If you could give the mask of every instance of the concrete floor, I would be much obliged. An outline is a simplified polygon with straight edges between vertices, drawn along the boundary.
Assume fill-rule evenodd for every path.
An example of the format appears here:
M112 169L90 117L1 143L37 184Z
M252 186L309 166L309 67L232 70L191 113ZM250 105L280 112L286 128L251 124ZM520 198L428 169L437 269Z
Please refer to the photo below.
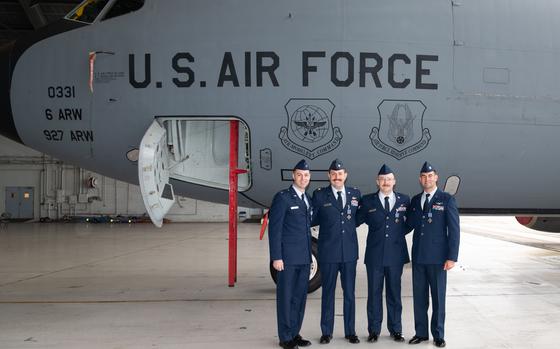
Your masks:
M148 224L125 225L47 224L7 224L0 228L0 348L277 348L275 309L275 288L268 274L268 242L258 240L259 224L240 224L238 282L235 288L227 288L227 224L168 224L159 230ZM560 338L560 235L535 232L518 225L512 217L462 217L462 235L460 261L448 277L446 336L449 348L556 348ZM366 268L359 262L357 284L357 331L363 342L356 346L343 340L341 289L337 291L337 314L334 339L328 346L319 346L320 291L309 296L302 334L313 342L315 348L351 348L368 346L378 348L409 348L408 344L393 343L385 331L377 344L366 343ZM403 333L408 340L413 334L411 271L409 265L403 274ZM362 225L360 234L362 256L367 229ZM425 342L414 348L433 348L432 342Z

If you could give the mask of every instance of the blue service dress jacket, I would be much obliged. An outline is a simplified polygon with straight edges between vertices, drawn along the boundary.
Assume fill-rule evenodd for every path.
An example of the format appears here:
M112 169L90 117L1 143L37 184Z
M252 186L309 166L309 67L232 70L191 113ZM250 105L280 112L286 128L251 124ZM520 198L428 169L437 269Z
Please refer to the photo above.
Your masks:
M346 202L343 208L339 207L330 185L323 188L319 188L314 191L312 203L313 207L313 211L312 226L319 225L318 250L318 263L339 263L356 261L358 258L358 243L356 231L356 215L361 194L357 188L345 187L346 193Z
M311 263L311 231L310 233L312 207L307 208L305 203L296 193L292 186L277 193L274 197L269 213L269 238L270 256L271 260L283 260L284 264L289 264L294 265ZM306 193L307 201L311 204L311 200Z
M406 235L412 230L407 223L410 200L407 195L395 192L396 201L392 210L387 214L376 192L371 194L366 195L362 198L358 212L358 226L365 222L368 226L368 231L366 249L364 260L365 264L376 266L386 266L403 265L410 262L407 246Z
M447 193L437 189L429 203L427 212L423 212L421 204L422 192L412 198L408 222L414 230L412 252L412 259L413 263L422 264L444 264L446 260L457 261L458 257L460 240L459 214L455 198Z

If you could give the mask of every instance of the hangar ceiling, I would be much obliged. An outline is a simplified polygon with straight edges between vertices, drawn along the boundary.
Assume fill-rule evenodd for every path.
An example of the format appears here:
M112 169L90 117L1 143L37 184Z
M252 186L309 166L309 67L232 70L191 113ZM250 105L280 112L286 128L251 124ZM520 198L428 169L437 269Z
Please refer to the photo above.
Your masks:
M55 21L63 17L75 7L75 6L83 0L0 0L0 46L21 37L30 32L47 24Z

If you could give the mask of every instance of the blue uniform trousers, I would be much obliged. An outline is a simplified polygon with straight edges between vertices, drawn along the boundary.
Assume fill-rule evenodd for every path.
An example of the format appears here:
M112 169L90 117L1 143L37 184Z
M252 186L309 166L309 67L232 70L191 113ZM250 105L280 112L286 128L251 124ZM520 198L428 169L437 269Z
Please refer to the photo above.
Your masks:
M368 332L371 334L379 334L381 330L381 326L383 318L382 296L384 283L386 280L386 296L387 318L387 327L390 333L402 333L402 319L401 282L401 278L403 270L403 265L385 266L376 266L366 263L368 286L367 311L368 323Z
M343 290L344 306L343 304L344 324L344 328L345 336L355 335L355 289L356 269L357 261L352 262L330 263L320 263L320 268L322 284L321 313L321 330L323 335L332 335L334 326L335 296L337 278L339 271L341 276L341 285Z
M310 268L310 264L302 264L300 265L284 265L284 270L277 273L277 319L279 339L282 342L289 341L299 334L303 321L307 296Z
M429 290L431 294L432 306L432 315L430 325L431 332L434 339L444 339L445 306L447 271L443 270L443 264L421 264L413 263L412 269L413 283L413 295L414 311L415 331L417 336L422 337L428 337L428 317L427 313L429 305Z

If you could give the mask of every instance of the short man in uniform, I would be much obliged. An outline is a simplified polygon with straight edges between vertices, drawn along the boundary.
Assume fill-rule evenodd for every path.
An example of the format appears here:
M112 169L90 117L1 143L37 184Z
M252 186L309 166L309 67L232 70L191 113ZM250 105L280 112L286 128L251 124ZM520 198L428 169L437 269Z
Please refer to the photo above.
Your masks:
M415 335L408 343L417 344L429 339L428 334L428 321L429 293L431 293L432 307L432 314L430 328L436 347L445 347L446 343L444 339L445 306L447 271L453 268L458 257L460 237L459 214L455 198L437 188L438 175L434 167L426 161L421 170L419 181L424 191L412 198L408 223L414 229L412 253L413 295L415 330Z
M404 264L410 261L405 237L411 230L406 223L408 207L411 201L407 195L399 193L393 191L396 181L393 171L384 164L379 171L376 182L379 190L375 193L366 195L362 198L358 212L358 224L366 223L368 227L367 243L364 261L367 270L368 290L367 309L369 342L376 342L380 333L383 319L383 303L382 298L384 282L386 283L387 328L394 341L403 342L402 329L402 323L401 278Z
M300 332L304 316L309 280L311 257L311 236L310 227L312 210L311 205L311 200L304 191L310 180L309 166L305 160L301 160L294 168L292 173L293 183L288 189L280 191L274 196L269 215L269 238L270 256L274 268L278 271L277 278L277 317L279 344L282 348L287 349L309 346L311 342L302 338Z
M345 338L351 343L356 344L360 342L355 331L355 289L356 267L358 256L358 242L356 232L356 214L361 194L358 189L345 187L347 172L341 161L337 159L330 164L328 176L331 185L316 190L313 195L313 203L314 211L312 225L319 225L318 250L318 260L322 283L321 314L321 327L322 335L320 339L320 344L328 344L332 338L334 323L335 293L338 274L340 275L344 299L344 324Z

